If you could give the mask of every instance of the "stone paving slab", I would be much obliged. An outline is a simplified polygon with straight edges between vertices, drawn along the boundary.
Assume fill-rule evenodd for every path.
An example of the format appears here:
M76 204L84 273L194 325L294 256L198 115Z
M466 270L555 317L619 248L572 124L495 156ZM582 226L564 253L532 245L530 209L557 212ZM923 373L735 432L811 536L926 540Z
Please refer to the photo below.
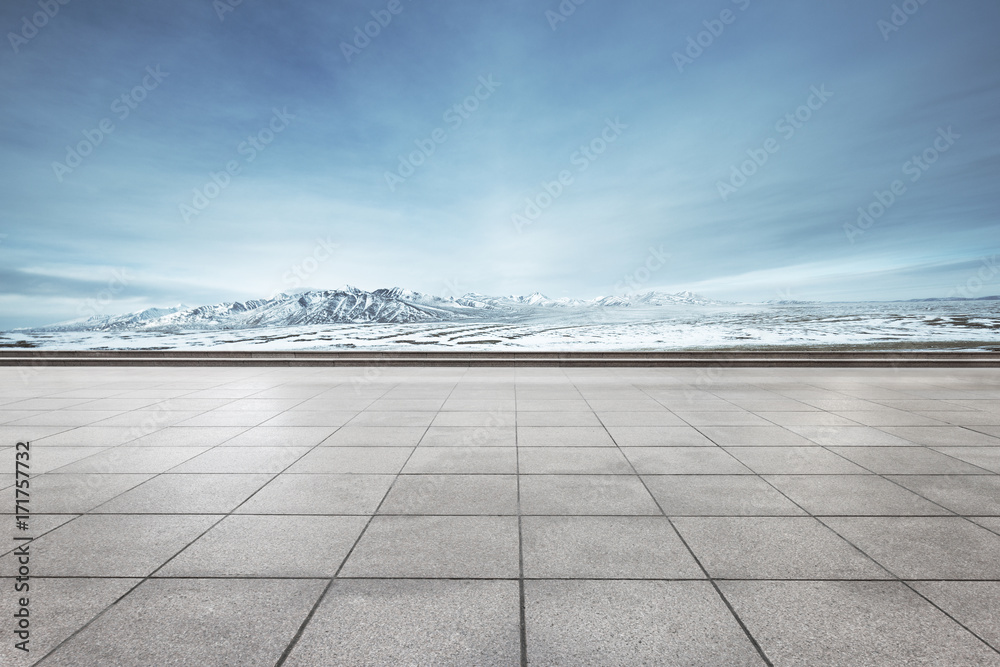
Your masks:
M0 619L0 665L321 665L341 664L624 665L1000 665L1000 374L991 368L819 368L272 367L39 367L23 378L16 369L0 369L0 489L11 501L0 508ZM13 648L14 613L19 607L17 537L30 536L30 654ZM15 442L32 441L30 530L18 531L13 514Z
M776 665L833 665L845 667L895 665L940 665L969 666L1000 665L1000 655L983 642L901 582L836 581L766 582L732 581L718 584L763 650Z
M762 659L712 586L705 582L655 581L607 581L580 580L576 581L525 581L525 617L527 628L527 659L529 664L552 665L592 665L693 664L726 667L765 665Z

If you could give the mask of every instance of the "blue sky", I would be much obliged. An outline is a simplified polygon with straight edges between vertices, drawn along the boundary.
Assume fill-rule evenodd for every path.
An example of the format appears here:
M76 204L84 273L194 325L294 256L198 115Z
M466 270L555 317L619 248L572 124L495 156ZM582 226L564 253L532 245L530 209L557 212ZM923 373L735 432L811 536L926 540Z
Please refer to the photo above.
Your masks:
M441 295L531 293L585 298L636 289L691 290L720 299L893 299L1000 293L1000 272L993 270L1000 229L1000 5L990 0L911 0L893 17L893 2L855 0L833 3L751 0L675 3L647 0L564 2L553 0L478 2L402 0L279 3L272 0L93 1L11 0L0 7L0 91L0 328L34 325L91 314L266 296L297 287L403 287ZM885 212L858 226L858 207L880 213L879 192ZM346 49L366 26L375 36ZM933 164L911 163L927 151Z

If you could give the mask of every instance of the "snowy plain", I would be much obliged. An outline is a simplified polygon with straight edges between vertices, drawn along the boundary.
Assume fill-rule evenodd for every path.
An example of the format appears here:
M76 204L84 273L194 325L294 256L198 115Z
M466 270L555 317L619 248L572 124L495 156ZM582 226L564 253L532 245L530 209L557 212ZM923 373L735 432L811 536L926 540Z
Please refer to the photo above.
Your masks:
M198 329L81 331L23 330L0 333L0 347L54 350L268 350L277 351L348 350L563 351L656 351L744 349L987 350L1000 351L1000 301L933 301L925 302L878 302L699 305L678 304L654 307L562 309L550 308L511 312L484 312L477 316L449 321L331 323L204 330Z

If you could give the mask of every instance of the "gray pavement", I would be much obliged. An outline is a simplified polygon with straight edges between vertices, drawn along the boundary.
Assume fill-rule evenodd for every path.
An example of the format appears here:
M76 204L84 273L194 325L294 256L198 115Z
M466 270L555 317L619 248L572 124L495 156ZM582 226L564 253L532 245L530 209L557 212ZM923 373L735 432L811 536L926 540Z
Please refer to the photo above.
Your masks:
M18 367L0 369L0 481L4 543L0 549L0 665L130 665L1000 665L1000 371L974 368L467 368L369 367ZM26 531L14 527L15 442L31 440L31 517ZM17 593L17 537L30 537L30 591ZM14 632L22 597L29 597L30 654L15 649Z

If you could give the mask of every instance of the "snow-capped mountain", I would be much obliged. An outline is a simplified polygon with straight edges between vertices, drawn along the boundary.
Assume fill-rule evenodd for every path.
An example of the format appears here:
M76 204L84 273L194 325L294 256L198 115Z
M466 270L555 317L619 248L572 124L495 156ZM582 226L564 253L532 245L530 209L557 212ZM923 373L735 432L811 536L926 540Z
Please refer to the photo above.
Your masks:
M101 330L105 331L126 330L140 327L144 324L161 318L185 309L185 305L179 305L171 308L150 308L139 312L120 315L97 315L87 318L82 318L58 323L44 327L44 330L59 331Z
M585 305L589 303L578 299L565 298L551 299L538 292L525 296L506 296L496 297L483 295L475 293L469 293L459 298L456 302L467 306L480 308L505 310L509 311L519 309L525 306L545 308L558 307L572 307Z
M485 320L528 315L561 309L591 309L720 304L689 292L674 294L651 292L636 295L599 297L589 301L565 298L551 299L538 292L525 296L496 297L470 293L458 298L433 296L400 288L380 289L370 292L348 286L337 290L314 290L240 302L228 302L191 308L180 306L164 309L152 308L136 313L112 316L99 316L51 325L38 330L51 331L166 331L243 329L350 323L408 323L470 319Z
M724 302L711 300L689 291L685 291L674 294L650 291L645 293L630 295L601 297L592 302L598 305L608 307L653 307L683 304L690 305L720 305Z

